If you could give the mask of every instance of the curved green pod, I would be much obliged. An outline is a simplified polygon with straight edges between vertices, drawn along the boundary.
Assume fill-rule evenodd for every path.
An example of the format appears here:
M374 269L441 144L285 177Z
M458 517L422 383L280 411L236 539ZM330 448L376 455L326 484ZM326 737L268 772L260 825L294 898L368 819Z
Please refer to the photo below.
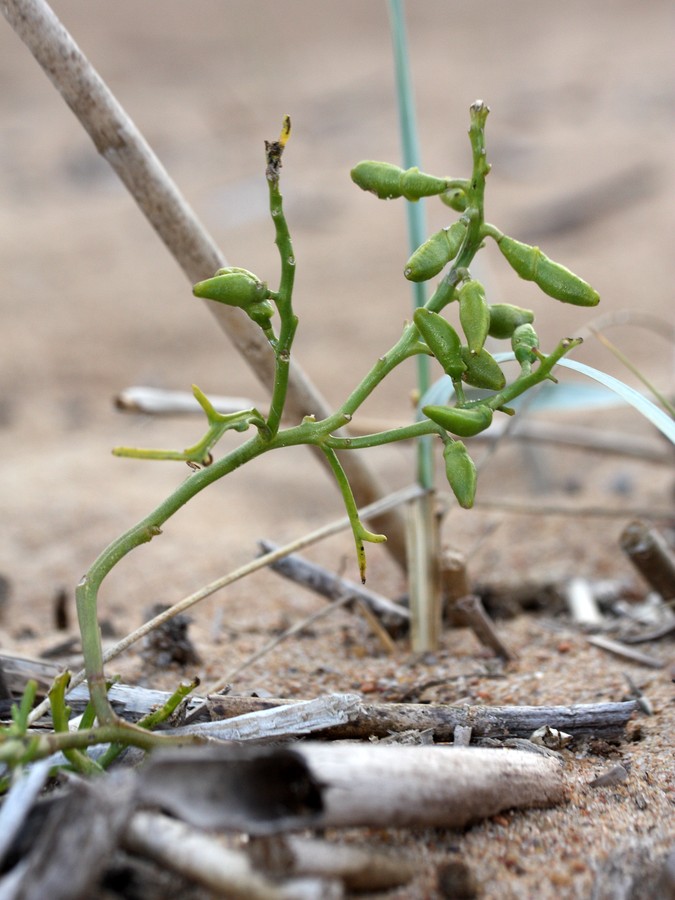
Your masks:
M416 166L404 171L398 166L385 162L369 161L362 161L351 170L351 177L354 183L362 189L374 193L379 199L394 199L402 196L411 201L415 201L427 196L434 196L441 193L447 189L448 183L446 179L442 179L420 172Z
M579 306L592 307L598 304L600 299L599 295L587 282L580 278L564 266L548 258L538 247L525 244L504 235L496 240L500 250L508 262L521 278L535 282L545 293L557 300Z
M266 331L270 328L270 321L276 311L274 305L270 299L265 299L248 305L245 310L250 319Z
M214 300L230 306L243 308L266 299L268 292L267 284L261 281L252 273L244 269L227 268L229 269L222 269L213 277L197 283L193 287L193 295L203 298Z
M410 257L404 269L404 274L407 279L414 282L426 281L436 275L456 256L460 249L466 233L466 224L461 220L429 237Z
M445 445L443 453L447 480L455 496L461 507L468 509L473 506L476 492L477 478L476 467L463 442L459 441L453 441Z
M539 347L539 339L532 325L528 323L526 323L516 328L511 339L511 345L517 360L520 364L533 362L538 358L535 352Z
M463 381L474 387L496 391L502 390L506 383L506 378L498 363L484 347L479 354L471 354L468 347L462 347L461 355L465 365L465 370L461 377Z
M465 191L459 187L454 187L440 194L440 199L442 203L458 212L463 212L466 210L468 203L468 199Z
M460 407L434 406L426 406L422 408L423 414L450 433L462 437L468 437L475 436L489 427L492 421L493 413L492 408L482 404L477 406L464 408Z
M532 323L534 319L534 315L533 311L509 304L493 304L489 306L490 320L489 335L497 339L505 339L510 338L517 327L523 324Z
M466 364L462 357L461 349L461 341L453 326L442 316L423 307L416 310L414 314L414 322L425 342L446 373L455 381L461 378L466 368Z
M473 280L469 280L462 285L458 292L460 321L465 335L470 352L474 355L478 355L482 350L489 331L490 323L490 314L488 305L486 301L484 288L480 282Z

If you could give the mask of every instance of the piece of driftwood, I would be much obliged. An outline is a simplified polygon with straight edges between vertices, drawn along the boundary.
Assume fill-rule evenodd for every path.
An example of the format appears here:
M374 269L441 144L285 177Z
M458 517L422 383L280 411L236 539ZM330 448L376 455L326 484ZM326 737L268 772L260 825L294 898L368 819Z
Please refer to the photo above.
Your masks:
M298 554L292 554L272 562L269 568L281 575L312 590L322 596L332 600L348 594L362 601L381 619L388 629L400 634L409 627L410 619L409 610L376 593L354 582L336 575L322 567L305 559ZM262 552L266 554L276 551L279 547L269 540L260 540L258 544Z
M587 642L601 649L611 653L629 661L652 668L663 668L664 664L661 660L656 657L637 650L632 647L618 641L612 640L602 636L594 635L586 638Z
M385 737L396 732L433 730L436 741L451 741L458 725L472 727L474 737L528 737L539 727L547 725L578 737L591 736L613 740L621 737L628 721L638 708L636 701L615 702L561 706L454 706L443 704L385 703L377 704L358 702L358 716L352 721L322 733L321 737L352 738ZM189 702L188 709L202 708L202 716L210 715L219 719L227 719L256 711L297 704L298 700L230 695L209 696L206 705L203 698L194 697ZM136 720L167 700L170 694L115 683L109 693L114 710L125 719ZM68 693L67 700L74 713L82 712L88 700L86 685L81 685Z
M518 655L506 645L499 635L493 622L485 610L480 597L474 594L470 594L455 602L454 611L464 618L464 624L471 628L480 642L489 647L500 657L508 661L516 659Z
M376 744L302 743L296 748L318 782L324 785L323 796L324 809L318 821L326 827L368 826L373 827L439 826L458 828L509 808L552 805L562 801L565 795L561 766L557 761L514 750L492 750L430 746L401 746Z
M626 526L620 538L620 547L650 586L665 600L675 599L675 554L659 530L640 521L633 521Z
M415 875L416 867L407 859L371 849L364 842L357 846L350 844L338 844L319 838L290 835L276 835L269 837L253 838L246 847L246 852L259 869L282 877L311 875L340 880L348 890L357 892L386 891L407 883Z

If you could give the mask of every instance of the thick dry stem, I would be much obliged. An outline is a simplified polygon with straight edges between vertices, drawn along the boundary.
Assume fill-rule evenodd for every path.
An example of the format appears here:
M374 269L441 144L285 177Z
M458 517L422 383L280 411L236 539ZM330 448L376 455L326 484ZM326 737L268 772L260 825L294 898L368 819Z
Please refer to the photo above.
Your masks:
M326 827L368 826L373 827L438 826L459 828L509 808L553 805L565 799L561 765L557 761L520 751L423 746L317 744L297 744L296 751L307 763L315 779L325 786L323 794L324 811L318 823Z

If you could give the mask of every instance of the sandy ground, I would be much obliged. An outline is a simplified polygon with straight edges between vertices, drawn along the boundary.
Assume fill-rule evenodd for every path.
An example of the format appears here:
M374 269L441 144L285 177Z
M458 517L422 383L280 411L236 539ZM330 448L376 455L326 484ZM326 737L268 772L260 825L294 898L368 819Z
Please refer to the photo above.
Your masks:
M121 461L108 452L117 443L181 448L201 435L199 421L122 417L111 404L115 393L133 383L245 396L264 406L266 392L240 359L34 61L4 22L0 28L0 260L2 274L0 381L0 571L10 586L0 619L0 646L33 656L65 635L55 631L52 607L111 539L147 512L186 475L180 465ZM361 193L349 182L348 171L360 158L400 159L386 5L373 2L151 2L55 2L53 6L136 122L230 260L274 281L278 267L262 177L263 139L276 137L284 113L292 115L295 130L285 158L284 189L297 258L298 359L330 402L336 405L397 337L411 301L401 270L407 255L403 208ZM468 174L468 105L479 96L489 103L488 152L494 168L488 183L488 217L503 230L535 244L588 279L602 294L602 315L630 310L654 318L657 330L616 324L607 332L660 389L672 392L672 345L662 338L673 322L673 14L668 2L473 3L409 3L409 35L424 169L441 174ZM652 696L658 715L641 721L643 739L613 751L633 764L629 783L597 793L584 786L608 762L582 748L567 757L573 800L564 809L516 815L458 834L372 835L374 842L401 842L421 859L421 882L396 896L435 896L434 869L458 846L488 897L588 897L598 869L627 850L656 859L673 840L673 696L667 667L657 672L609 659L564 622L523 617L502 626L521 656L504 680L481 683L485 653L466 631L447 632L433 661L414 661L403 643L396 658L385 657L365 626L342 612L245 672L235 687L296 696L327 690L384 690L388 684L475 673L435 698L453 702L571 703L622 699L627 671ZM467 554L473 579L487 584L582 576L620 578L645 591L616 546L621 530L637 511L650 511L663 524L672 516L672 467L549 447L500 449L482 474L476 511L452 511L443 522L443 542ZM256 463L199 497L172 521L164 536L126 559L104 587L101 613L119 636L139 624L152 603L170 603L250 558L260 536L283 542L341 515L339 499L315 461L299 448ZM323 601L262 573L193 611L193 630L203 661L193 672L213 681L261 645L273 630L317 609ZM533 307L544 347L580 330L597 314L544 299L487 252L479 270L491 298ZM365 407L363 414L392 422L409 417L412 368L395 374ZM649 437L651 429L633 412L613 408L552 417ZM410 447L369 450L368 459L393 489L409 483L414 467ZM406 586L381 547L371 548L369 586L393 597ZM355 575L349 539L341 535L307 553L331 569ZM126 678L169 687L176 674L153 672L133 651L118 666ZM605 348L589 339L576 357L638 384ZM426 205L429 232L449 222L441 204ZM532 515L534 509L557 504L578 510L572 517ZM506 499L530 512L506 513L488 505ZM614 517L592 518L582 513L591 505L615 510ZM672 642L646 648L672 663Z

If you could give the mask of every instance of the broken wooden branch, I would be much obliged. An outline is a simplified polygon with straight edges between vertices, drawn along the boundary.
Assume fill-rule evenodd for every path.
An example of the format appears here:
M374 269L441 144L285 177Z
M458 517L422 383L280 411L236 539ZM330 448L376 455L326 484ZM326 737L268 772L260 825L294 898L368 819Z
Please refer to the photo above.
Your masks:
M632 662L652 668L663 668L664 664L661 660L656 657L637 650L632 647L618 641L612 640L602 636L594 635L586 638L587 642L599 648Z
M331 600L346 595L360 600L382 619L383 623L390 629L399 634L409 626L410 614L408 609L354 582L336 575L315 563L309 561L296 554L290 554L270 562L269 568L281 575ZM266 555L275 552L280 548L269 540L260 540L257 544Z
M353 738L386 737L392 733L432 729L437 741L452 741L456 726L470 726L474 737L529 737L537 728L548 725L577 737L591 736L612 740L622 737L626 724L639 707L635 701L624 701L563 706L453 706L442 704L384 703L378 704L359 702L357 718L320 734L322 738ZM224 720L257 711L296 704L303 701L275 698L228 695L209 696L205 705L203 698L191 698L188 704L203 705L203 714ZM152 691L114 683L108 693L114 710L125 719L136 720L167 700L170 694L159 691ZM67 700L74 713L82 712L88 700L86 685L81 685L68 693Z
M208 277L227 264L223 255L136 126L47 3L42 0L6 0L0 6L0 10L65 100L91 138L97 150L111 166L192 284ZM274 356L261 329L238 310L225 304L207 302L208 308L267 390L271 391L274 381ZM286 414L297 422L307 414L326 419L333 411L294 359L290 370L285 407ZM340 459L359 506L370 503L387 494L380 480L366 464L361 453L343 453ZM405 542L403 520L399 510L391 510L377 518L377 528L388 535L386 548L401 565L405 565ZM316 446L312 451L323 465L327 465L325 454Z

